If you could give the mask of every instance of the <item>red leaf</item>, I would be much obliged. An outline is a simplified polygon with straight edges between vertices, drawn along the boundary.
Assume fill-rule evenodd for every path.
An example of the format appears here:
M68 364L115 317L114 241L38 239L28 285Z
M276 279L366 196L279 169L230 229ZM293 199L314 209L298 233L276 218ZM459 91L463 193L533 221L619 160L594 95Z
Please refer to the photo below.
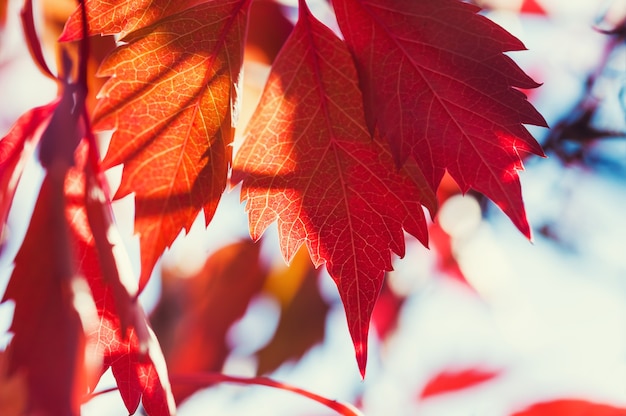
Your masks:
M175 410L163 357L156 338L149 328L142 310L135 297L126 292L125 297L120 293L124 284L128 286L129 282L114 281L119 278L109 273L103 276L103 271L110 271L113 266L119 275L125 273L118 254L113 256L114 265L108 264L112 258L107 254L106 247L109 243L108 251L119 251L122 247L115 247L110 240L106 243L94 241L94 236L111 236L114 232L112 223L107 223L106 218L96 216L98 200L102 204L107 203L93 197L101 192L93 185L98 182L93 177L89 178L87 201L85 197L85 187L86 175L81 169L71 169L68 174L68 181L66 192L71 203L66 211L75 246L80 271L87 279L95 301L99 318L99 326L93 336L97 345L97 351L103 358L102 372L111 367L122 398L130 414L134 414L141 400L148 416L168 416L174 414ZM79 148L78 167L84 166L86 153L84 148ZM120 315L130 321L122 325ZM100 210L111 208L103 205ZM96 228L92 234L91 227Z
M9 377L8 370L8 353L5 351L0 351L0 413L4 416L22 416L26 413L28 400L28 392L25 374L20 372Z
M530 237L530 231L523 207L517 170L522 169L520 151L543 155L541 148L521 123L546 126L545 120L516 88L533 88L539 86L502 52L524 50L523 44L503 29L484 17L476 14L479 8L456 0L422 1L380 0L335 0L333 4L341 30L356 61L370 130L375 130L390 143L397 163L401 163L412 157L418 164L432 189L436 190L446 169L465 192L471 187L485 194L497 204L526 236Z
M420 394L420 398L424 399L432 396L468 388L490 380L498 376L501 373L492 371L485 371L477 369L469 369L462 371L445 371L440 373L428 382Z
M31 156L41 137L41 132L51 117L58 103L58 99L49 104L32 109L20 117L12 127L8 134L0 140L0 251L2 246L4 229L11 205L26 162Z
M271 222L277 220L283 256L288 262L302 244L306 243L313 262L317 267L326 261L330 274L336 282L344 304L360 370L365 371L369 319L386 271L391 269L390 250L400 255L404 254L404 229L426 243L427 231L421 204L426 204L434 212L434 196L415 167L410 165L398 172L387 148L371 138L365 123L361 95L356 82L356 73L349 52L337 37L311 15L301 0L299 20L275 62L259 106L249 125L247 137L236 157L234 177L235 183L243 179L242 200L246 200L252 238L258 239Z
M452 240L450 236L441 226L439 221L435 221L429 228L429 234L432 247L434 247L437 253L437 257L436 264L439 270L445 273L445 275L456 280L472 290L474 290L472 286L466 278L457 261L452 245Z
M8 0L4 0L0 1L0 30L4 29L4 28L6 21L8 4Z
M274 0L256 0L252 2L246 40L246 46L245 57L246 61L253 61L271 64L274 60L291 32L293 28L292 22L284 16L283 10L284 6Z
M95 22L91 26L96 34L142 27L124 37L125 45L117 48L103 63L98 74L111 77L104 86L94 116L95 128L115 130L104 164L106 168L124 163L123 178L115 198L135 193L135 232L140 235L141 257L140 291L146 283L158 258L182 230L188 230L200 210L204 210L206 223L210 222L226 184L236 112L237 86L242 60L243 43L249 0L217 0L199 4L187 9L182 8L200 2L172 3L167 9L162 1L154 2L145 10L137 8L134 1L113 2L114 8L104 2L90 9L89 14ZM111 14L124 17L110 28L104 24Z
M75 288L75 277L71 262L71 247L64 218L63 181L49 175L44 180L24 241L15 259L15 267L2 301L15 300L15 311L11 330L14 335L8 349L10 360L9 372L25 373L28 387L29 407L30 412L54 415L78 415L82 397L86 393L88 384L85 362L85 339L79 314L74 306Z
M118 34L122 37L133 31L146 27L195 5L206 2L206 0L143 0L130 2L129 0L85 0L84 3L87 10L89 22L89 35L109 35ZM82 14L79 6L66 23L59 41L72 41L82 39Z
M536 0L524 0L521 6L520 11L520 12L524 13L542 15L547 15L547 13L541 4Z
M177 374L185 374L209 371L220 371L230 351L227 341L227 333L233 323L243 316L252 297L260 291L266 278L267 272L260 262L260 245L247 240L224 247L208 258L202 270L194 277L182 279L166 274L163 281L163 292L161 300L153 315L153 319L158 336L162 343L170 372ZM192 385L174 386L173 393L178 403L200 388Z
M557 415L578 416L622 416L626 415L626 408L619 408L608 405L589 402L588 401L573 399L564 399L548 402L538 403L523 411L515 413L513 416L553 416Z

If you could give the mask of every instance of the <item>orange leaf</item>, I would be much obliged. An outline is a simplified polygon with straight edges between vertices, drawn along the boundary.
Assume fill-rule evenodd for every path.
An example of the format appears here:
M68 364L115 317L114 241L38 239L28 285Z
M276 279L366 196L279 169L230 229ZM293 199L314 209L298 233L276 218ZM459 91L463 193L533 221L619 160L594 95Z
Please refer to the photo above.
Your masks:
M102 64L98 74L111 77L103 87L94 116L95 129L115 129L104 163L106 168L124 163L122 181L115 197L119 198L135 193L135 232L140 235L141 258L140 290L144 287L158 258L182 230L188 230L200 210L204 210L206 224L211 220L225 186L231 157L231 145L237 109L237 90L242 59L245 28L250 0L218 0L207 2L148 2L147 10L135 9L136 1L115 2L90 9L89 16L95 21L91 28L97 33L141 28L126 35L123 40L125 44L114 51ZM98 22L111 14L124 16L122 23L108 30ZM142 11L138 22L138 10Z
M110 35L117 34L123 37L133 31L146 27L174 14L185 10L197 4L206 3L208 0L142 0L138 1L120 0L85 0L84 2L89 22L89 35ZM66 23L59 41L72 41L82 39L82 14L79 6Z
M275 62L259 106L249 125L247 137L236 157L233 177L236 182L243 180L242 199L246 201L252 237L257 239L272 222L277 220L283 256L288 262L304 242L316 267L325 263L339 290L346 312L360 370L364 375L367 353L367 338L370 316L384 277L384 271L391 269L390 251L404 255L404 229L426 243L427 234L422 202L434 212L435 198L417 169L409 171L409 166L398 172L387 148L369 136L364 117L361 94L356 83L356 72L347 48L334 34L311 15L301 0L299 20Z

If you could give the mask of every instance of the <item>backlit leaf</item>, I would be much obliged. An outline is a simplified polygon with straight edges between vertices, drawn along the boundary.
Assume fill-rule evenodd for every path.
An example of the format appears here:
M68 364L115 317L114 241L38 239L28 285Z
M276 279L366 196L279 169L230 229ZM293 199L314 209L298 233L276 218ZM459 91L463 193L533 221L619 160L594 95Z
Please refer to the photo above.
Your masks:
M384 340L392 333L396 330L400 313L405 303L406 297L403 295L396 294L388 284L389 280L385 280L373 311L372 318L372 324L375 329L379 339Z
M43 183L26 236L15 259L15 267L2 301L14 300L15 310L11 331L14 335L8 348L10 374L25 374L29 397L28 410L34 413L42 412L55 415L78 415L81 399L87 391L87 375L85 371L86 344L80 317L74 303L75 291L73 285L76 278L71 262L72 253L63 211L63 183L48 175ZM56 243L50 244L52 238Z
M97 309L99 324L90 335L96 345L97 354L103 357L102 373L110 367L117 382L120 394L130 414L134 414L141 402L150 416L169 416L175 413L175 409L164 360L157 340L148 326L144 313L135 296L120 296L120 282L111 281L111 274L102 275L107 269L103 260L109 258L102 251L106 244L95 242L94 235L111 235L110 224L93 217L97 200L93 200L94 186L94 179L89 172L85 173L82 169L73 169L68 172L66 191L70 202L66 213L75 247L75 256L78 262L78 267L89 283ZM78 167L83 168L85 161L85 152L79 152ZM85 181L89 181L88 189L92 194L85 198ZM102 227L106 229L92 232L91 227ZM108 250L123 250L123 247L112 247ZM116 270L121 275L126 271ZM92 218L87 217L90 209ZM121 317L128 321L122 323Z
M150 4L139 26L135 1L116 2L115 13L124 16L123 28L144 26L122 38L125 44L114 51L102 64L99 75L111 77L103 87L94 116L95 129L115 129L104 163L106 168L124 163L122 181L115 197L120 198L131 193L135 194L135 232L140 236L141 258L140 290L145 285L158 258L182 230L188 230L199 211L203 209L207 224L211 220L225 186L230 161L237 102L237 92L249 0L218 0L198 3L184 10L175 2L155 2ZM104 7L90 11L90 17L97 19L111 12ZM95 33L121 30L118 26L107 30L96 26ZM177 13L162 8L173 7Z
M334 34L311 15L304 2L300 2L300 17L292 33L275 62L259 106L249 125L246 140L236 156L234 178L235 182L243 180L242 197L246 202L252 238L258 239L271 222L277 220L283 256L288 262L304 242L316 267L325 263L339 290L345 309L361 373L365 371L369 319L386 271L391 269L390 251L404 255L404 229L426 243L426 226L422 204L434 210L434 197L417 169L396 170L391 154L383 144L371 138L366 126L356 72L347 48Z
M84 0L88 15L89 27L89 35L99 34L104 35L120 34L122 37L131 32L150 25L174 14L187 9L195 5L208 2L205 0L142 0L138 1L120 0ZM78 40L82 38L82 15L79 6L68 20L59 41L67 41Z
M376 131L391 144L395 160L400 165L411 157L417 162L432 189L436 189L447 170L465 193L470 187L483 193L496 203L525 235L531 237L523 206L517 170L523 169L519 153L543 154L541 148L521 123L547 126L543 118L516 88L533 88L538 86L503 52L523 50L524 46L520 41L486 18L477 14L477 7L455 0L334 0L333 4L341 30L356 62L369 128Z
M8 355L4 350L0 354L0 414L7 416L21 416L26 414L28 393L26 383L25 372L18 372L10 376L8 373Z
M35 108L22 115L16 122L6 136L0 139L0 252L3 242L6 222L17 186L21 178L25 164L31 156L41 137L42 132L58 104L58 99L44 106Z

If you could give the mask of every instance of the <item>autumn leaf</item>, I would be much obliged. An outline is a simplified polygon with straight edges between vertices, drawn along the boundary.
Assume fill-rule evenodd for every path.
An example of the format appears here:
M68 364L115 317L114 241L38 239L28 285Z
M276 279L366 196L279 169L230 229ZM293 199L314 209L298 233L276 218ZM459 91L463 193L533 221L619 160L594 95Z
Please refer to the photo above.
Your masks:
M524 0L520 8L520 12L524 13L540 15L547 15L547 13L543 6L536 0Z
M282 253L288 262L304 242L316 267L325 263L339 290L346 312L360 370L365 371L369 319L386 271L391 269L390 251L404 255L403 228L426 244L427 234L422 204L434 211L434 196L414 166L399 171L395 168L391 154L383 144L371 138L366 126L356 72L347 48L334 34L311 15L305 3L301 1L299 18L294 30L275 61L259 106L248 127L247 137L236 157L233 176L235 183L243 180L242 198L246 203L252 238L257 239L272 222L277 220Z
M0 29L3 29L5 25L6 21L8 5L8 0L0 0Z
M227 333L233 324L244 315L252 298L261 291L267 272L260 261L260 245L248 240L223 247L208 258L202 269L194 276L184 279L168 274L164 275L162 297L152 316L159 339L162 343L169 371L176 374L188 374L204 372L219 372L230 352L230 348L227 342ZM197 390L199 385L179 385L172 388L176 401L180 402Z
M130 414L135 414L140 402L150 416L170 416L176 411L170 389L165 362L155 335L148 326L146 318L136 298L136 281L123 276L131 266L120 259L119 251L125 249L110 238L116 234L113 223L106 216L96 215L111 208L101 196L104 191L98 186L99 180L94 176L93 167L87 166L87 154L84 141L77 152L77 167L69 171L66 188L69 203L66 212L79 270L86 279L93 294L100 325L87 335L93 340L97 354L103 358L101 373L110 368L117 382L120 394ZM109 239L104 242L97 239L105 237ZM127 290L124 297L123 290Z
M188 9L196 5L207 2L207 0L182 0L178 1L164 0L142 0L138 1L120 0L85 0L84 2L88 17L89 35L119 35L123 37L134 31L151 25L161 20ZM66 23L59 41L72 41L82 39L82 15L79 6Z
M28 388L29 411L57 415L77 415L83 396L87 391L88 379L85 363L87 358L86 344L81 317L75 307L75 298L89 299L90 293L81 294L77 291L79 279L72 267L71 248L63 211L63 182L51 175L47 175L42 185L27 233L15 259L15 266L2 301L13 300L15 304L15 312L10 330L14 335L8 348L10 374L25 374Z
M182 230L188 230L200 210L204 210L206 224L211 220L226 183L237 111L237 94L249 0L220 0L208 2L147 2L145 13L136 11L134 1L114 2L112 9L103 3L89 10L89 16L96 21L90 26L93 33L109 33L120 29L122 33L141 27L127 34L123 39L124 45L116 49L102 64L98 75L111 77L102 88L94 116L94 127L100 130L115 129L104 163L104 168L124 164L121 184L115 197L120 198L135 193L135 232L139 235L141 251L140 290L145 285L158 258ZM102 26L111 13L117 16L123 15L122 23ZM74 20L69 20L64 37L69 40L81 34L67 29L74 26ZM193 6L183 10L184 4Z
M436 395L464 389L475 386L493 379L497 377L500 373L497 371L488 371L474 368L461 371L443 371L427 382L420 395L420 399L425 399Z
M7 350L10 374L25 374L29 398L28 411L34 414L42 412L54 415L77 415L88 386L95 383L94 368L99 358L88 352L92 346L84 333L97 323L95 307L89 288L75 266L73 246L65 216L67 202L65 193L66 173L74 162L73 157L80 132L78 119L83 103L79 90L75 86L61 81L63 85L62 96L46 106L35 109L22 116L1 143L2 156L0 160L0 185L5 185L4 191L10 203L26 162L33 154L33 148L39 143L39 159L46 172L26 234L14 261L15 266L2 301L15 301L15 311L10 330L14 335ZM71 63L64 59L64 68L69 68ZM39 46L35 35L31 42Z
M530 238L530 230L523 207L517 170L522 170L521 153L544 154L522 123L546 126L546 122L517 88L534 88L538 86L504 52L526 49L520 41L486 18L477 14L478 7L455 0L426 1L374 0L334 0L333 4L340 28L355 60L364 97L366 120L371 131L376 131L390 143L396 161L399 165L411 157L417 162L432 189L436 190L445 172L449 172L465 193L470 187L483 193L496 203L526 236Z
M5 137L0 140L0 252L4 240L5 226L12 202L25 165L32 155L41 137L41 132L45 128L58 104L58 99L44 106L35 108L27 112L17 120Z
M600 404L578 399L563 399L552 401L544 402L532 405L526 410L514 413L512 416L551 416L556 415L579 416L624 416L626 413L626 408L620 408L611 406L607 404Z
M465 276L457 260L452 238L441 226L440 221L435 221L429 228L429 233L430 241L434 250L437 254L436 259L436 266L444 275L457 281L474 292L475 290Z

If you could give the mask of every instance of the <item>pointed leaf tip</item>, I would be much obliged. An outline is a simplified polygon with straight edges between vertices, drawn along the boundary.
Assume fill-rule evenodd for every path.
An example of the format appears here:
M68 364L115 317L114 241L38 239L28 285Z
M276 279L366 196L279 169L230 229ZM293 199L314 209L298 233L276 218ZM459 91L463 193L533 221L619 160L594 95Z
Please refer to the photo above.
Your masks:
M366 343L360 342L355 343L356 360L358 365L359 370L362 380L365 380L367 361L367 356L368 352Z
M344 43L328 28L302 9L299 20L275 61L259 105L248 127L247 135L235 159L233 182L243 181L241 200L245 200L252 234L257 236L277 219L281 249L288 259L302 243L306 244L314 264L325 264L341 295L361 374L365 374L368 328L374 304L382 286L384 272L391 269L391 252L404 255L404 230L427 243L427 228L422 205L432 208L436 199L417 166L410 165L396 168L388 144L371 137L367 126L354 62Z

